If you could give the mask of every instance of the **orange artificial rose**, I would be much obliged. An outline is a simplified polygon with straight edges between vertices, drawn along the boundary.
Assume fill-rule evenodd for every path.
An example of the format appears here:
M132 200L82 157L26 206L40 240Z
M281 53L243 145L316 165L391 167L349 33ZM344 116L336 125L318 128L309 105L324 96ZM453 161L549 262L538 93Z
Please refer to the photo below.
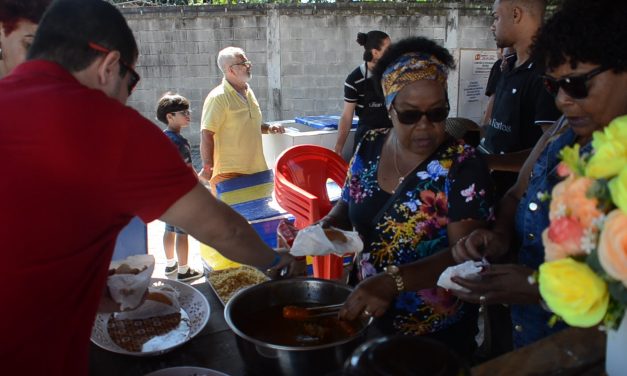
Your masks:
M597 207L598 202L596 198L590 198L585 195L594 182L591 178L570 176L566 179L555 186L552 192L552 200L550 206L550 217L551 221L560 217L569 216L579 221L582 228L589 228L595 218L599 217L602 213Z
M545 261L551 261L561 259L566 257L585 254L581 246L581 242L584 232L578 221L570 217L561 217L553 220L548 228L543 231L542 236L543 243L545 250Z
M600 263L609 276L620 281L627 287L627 216L620 209L616 209L609 213L601 232L598 247L598 255Z

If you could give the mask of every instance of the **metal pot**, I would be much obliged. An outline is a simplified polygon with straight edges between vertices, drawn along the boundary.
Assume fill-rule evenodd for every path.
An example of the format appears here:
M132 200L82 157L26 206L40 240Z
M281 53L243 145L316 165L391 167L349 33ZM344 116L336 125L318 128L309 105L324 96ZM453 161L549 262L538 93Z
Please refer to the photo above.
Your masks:
M426 337L416 336L403 336L397 335L377 338L360 345L346 362L343 375L348 376L410 376L414 375L433 376L459 376L470 375L470 371L455 353L448 348L445 344Z
M283 306L293 304L311 303L322 305L343 303L352 290L349 286L333 281L317 279L291 279L266 282L243 290L230 299L224 310L226 322L236 335L238 347L249 372L260 375L278 375L319 376L337 372L341 369L344 362L358 345L364 341L367 328L373 319L364 319L362 328L354 336L329 344L306 346L288 346L272 344L253 337L242 330L243 324L256 321L256 312L265 307Z

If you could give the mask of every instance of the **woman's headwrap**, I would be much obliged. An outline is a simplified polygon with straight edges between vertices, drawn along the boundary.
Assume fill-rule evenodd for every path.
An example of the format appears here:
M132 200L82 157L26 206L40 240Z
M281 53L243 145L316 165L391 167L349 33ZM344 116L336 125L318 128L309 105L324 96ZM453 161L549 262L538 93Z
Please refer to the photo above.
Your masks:
M393 101L400 90L409 84L419 80L434 80L440 82L446 90L448 73L448 67L432 55L424 53L415 52L411 52L403 55L387 67L382 76L381 81L387 109L390 110Z

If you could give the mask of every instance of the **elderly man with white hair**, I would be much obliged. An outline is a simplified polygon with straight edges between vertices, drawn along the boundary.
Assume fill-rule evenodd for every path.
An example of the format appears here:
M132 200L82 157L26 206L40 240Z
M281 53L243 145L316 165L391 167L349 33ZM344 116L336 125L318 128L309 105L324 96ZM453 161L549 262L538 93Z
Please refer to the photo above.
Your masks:
M201 144L200 148L203 167L200 173L201 177L210 181L212 192L216 193L215 187L219 182L243 175L256 173L268 169L263 155L261 133L284 133L282 125L269 125L262 122L262 116L258 101L248 83L252 76L251 70L252 64L241 48L233 47L227 47L220 51L217 59L217 63L224 76L221 84L211 91L204 102L201 123Z

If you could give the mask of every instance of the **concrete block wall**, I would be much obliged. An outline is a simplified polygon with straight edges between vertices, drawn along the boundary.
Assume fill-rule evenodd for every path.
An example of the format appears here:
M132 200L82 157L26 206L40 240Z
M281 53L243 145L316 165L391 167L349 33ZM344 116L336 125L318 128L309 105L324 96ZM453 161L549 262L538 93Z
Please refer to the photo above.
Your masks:
M305 5L247 5L225 8L205 6L199 7L170 7L122 9L137 39L140 51L137 70L143 78L129 101L130 105L155 122L156 101L167 90L179 92L191 100L193 114L192 126L182 133L194 144L199 144L199 125L203 101L210 90L221 82L222 75L216 64L217 52L228 45L243 47L253 64L253 77L250 83L260 103L266 121L291 119L296 116L340 114L343 104L343 83L348 73L361 63L363 50L356 42L357 33L375 29L385 31L395 40L410 36L423 36L434 39L451 50L454 56L458 56L458 48L496 48L489 27L492 21L490 14L491 2L467 7L461 4L440 4L376 3ZM451 104L456 103L457 75L452 73L449 85Z

